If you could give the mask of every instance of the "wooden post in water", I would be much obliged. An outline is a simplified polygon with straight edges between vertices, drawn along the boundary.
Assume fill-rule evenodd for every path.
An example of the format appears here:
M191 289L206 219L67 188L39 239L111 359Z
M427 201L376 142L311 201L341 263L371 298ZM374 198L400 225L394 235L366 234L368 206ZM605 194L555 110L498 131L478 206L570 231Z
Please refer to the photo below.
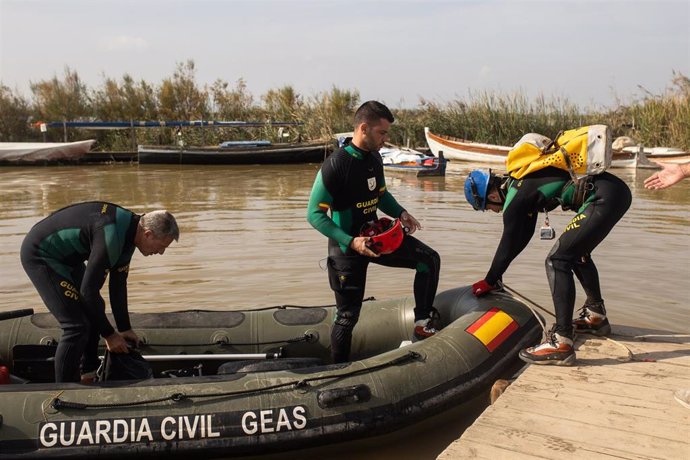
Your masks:
M137 145L138 145L136 137L136 128L135 130L133 119L130 119L131 131L131 140L132 150L133 152L137 152Z

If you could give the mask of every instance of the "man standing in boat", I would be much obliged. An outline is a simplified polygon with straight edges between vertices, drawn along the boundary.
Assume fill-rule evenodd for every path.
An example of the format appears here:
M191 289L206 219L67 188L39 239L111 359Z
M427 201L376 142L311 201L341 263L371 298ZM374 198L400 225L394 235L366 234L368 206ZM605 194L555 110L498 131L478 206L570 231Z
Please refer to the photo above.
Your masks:
M21 263L48 309L57 319L63 331L55 356L55 382L80 382L80 361L81 365L81 381L92 381L99 364L98 353L99 334L104 338L107 349L115 353L128 353L127 340L136 343L139 339L130 324L127 299L127 280L130 261L136 247L145 256L164 253L173 240L178 241L179 231L175 218L167 211L161 210L138 215L117 205L104 202L86 202L72 205L58 210L34 225L25 238L21 248ZM99 292L109 276L109 294L112 312L119 332L115 331L105 313L105 303Z
M312 226L328 238L328 255L327 264L330 285L335 295L337 311L331 334L332 359L336 363L348 361L353 330L358 320L365 290L367 268L370 261L385 266L414 269L415 324L413 336L420 341L437 333L430 320L435 313L433 304L439 280L440 260L438 253L411 235L421 227L420 223L401 206L386 188L382 160L378 152L385 142L394 117L386 106L376 101L368 101L360 106L354 117L354 135L351 143L340 148L326 159L316 177L309 200L307 219ZM376 211L380 210L398 220L377 219Z
M547 213L560 205L566 210L574 210L576 214L556 242L546 259L546 270L556 314L556 322L542 344L522 350L519 355L523 361L535 364L573 365L576 359L573 346L574 332L606 336L611 330L601 293L598 272L590 254L604 239L626 212L631 203L631 191L621 179L607 172L588 177L580 195L566 170L550 166L525 175L519 180L508 176L500 177L487 170L473 170L464 185L465 197L475 210L503 212L503 233L487 276L472 286L474 295L478 297L501 288L502 277L510 264L528 244L534 233L539 211ZM575 288L573 272L582 285L587 297L578 319L574 320ZM544 225L540 231L541 239L553 239L556 233L548 224L548 213Z

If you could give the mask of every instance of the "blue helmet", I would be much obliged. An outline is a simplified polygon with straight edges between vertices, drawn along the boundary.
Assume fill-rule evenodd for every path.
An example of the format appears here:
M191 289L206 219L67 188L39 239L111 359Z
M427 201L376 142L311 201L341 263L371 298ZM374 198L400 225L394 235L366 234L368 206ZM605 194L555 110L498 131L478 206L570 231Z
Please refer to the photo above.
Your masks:
M490 169L488 170L473 170L466 179L464 186L465 197L475 210L485 210L487 202L487 195L492 176L493 176Z

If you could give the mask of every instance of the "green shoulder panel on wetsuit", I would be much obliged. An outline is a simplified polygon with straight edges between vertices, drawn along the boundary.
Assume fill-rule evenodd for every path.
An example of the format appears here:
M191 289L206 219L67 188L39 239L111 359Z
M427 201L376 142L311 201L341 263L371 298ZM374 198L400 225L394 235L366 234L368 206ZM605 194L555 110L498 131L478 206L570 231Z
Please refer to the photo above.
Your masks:
M506 194L505 201L502 209L505 211L508 207L510 203L518 192L518 187L521 181L510 178L508 186L508 191Z
M126 234L132 219L132 213L118 207L116 209L115 222L104 226L103 229L105 236L105 241L110 267L114 267L120 259L124 245L125 245Z
M53 233L48 236L41 241L39 247L39 254L53 270L69 280L74 281L71 274L71 268L59 261L64 260L76 254L84 255L89 251L83 245L80 239L81 228L66 228Z
M350 144L343 149L347 152L352 156L357 159L362 160L363 158L363 154Z
M308 206L307 220L314 228L325 236L338 242L344 251L352 241L353 237L343 230L343 228L350 228L352 224L351 210L337 211L333 211L331 219L327 214L328 210L332 208L333 198L325 186L322 178L321 171L318 171L310 196Z

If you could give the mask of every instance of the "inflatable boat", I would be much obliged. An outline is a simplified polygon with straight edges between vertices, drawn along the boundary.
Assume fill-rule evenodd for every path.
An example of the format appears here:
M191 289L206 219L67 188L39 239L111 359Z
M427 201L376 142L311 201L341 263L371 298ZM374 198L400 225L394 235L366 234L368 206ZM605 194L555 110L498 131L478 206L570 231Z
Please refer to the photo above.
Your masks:
M285 452L390 433L413 425L488 390L498 375L514 364L519 350L538 341L542 327L528 306L506 293L493 293L477 300L467 286L439 293L435 301L442 328L438 334L423 341L411 342L414 301L412 297L382 301L366 301L354 333L350 363L329 364L329 339L335 308L284 306L242 311L190 311L130 314L133 328L144 342L138 349L153 369L153 378L138 380L110 380L87 385L73 383L53 384L53 356L61 331L51 314L20 310L0 314L0 364L10 375L0 387L0 458L115 457L176 454L187 456L194 454L221 455L226 458Z

